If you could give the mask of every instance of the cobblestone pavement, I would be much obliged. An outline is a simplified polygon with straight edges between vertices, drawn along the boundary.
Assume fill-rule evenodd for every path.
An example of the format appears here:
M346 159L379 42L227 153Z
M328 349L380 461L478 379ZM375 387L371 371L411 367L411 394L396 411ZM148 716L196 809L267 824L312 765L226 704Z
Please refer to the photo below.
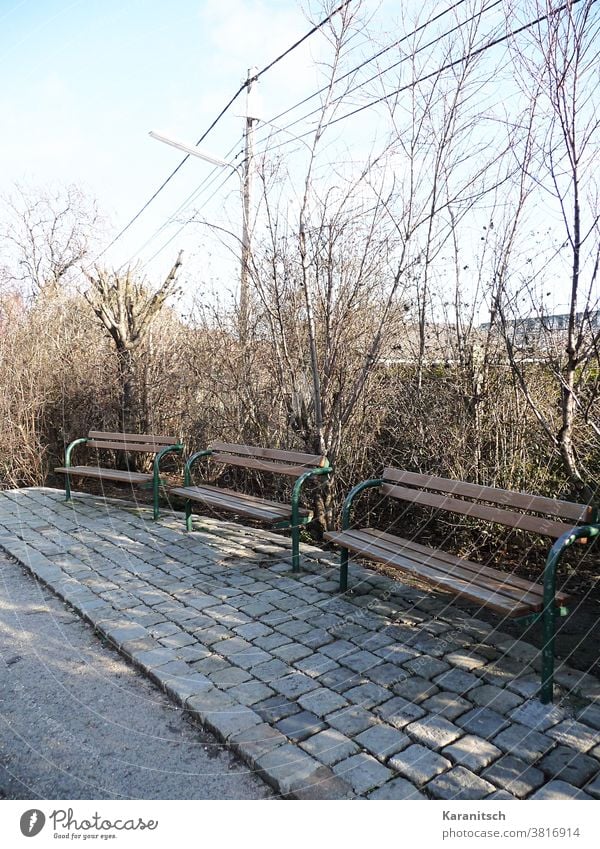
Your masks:
M338 596L336 557L315 547L303 545L301 575L290 573L290 541L281 535L210 518L196 517L195 531L186 535L181 514L165 512L155 524L148 508L77 493L74 505L66 505L62 491L33 487L0 495L0 545L71 605L127 657L282 794L296 798L445 799L600 799L600 681L561 665L556 673L561 692L555 706L542 706L535 696L539 682L538 650L461 611L436 594L422 591L353 565L351 595Z
M50 590L39 583L15 561L0 552L0 799L261 799L273 797L273 791L215 737L191 722L183 710L98 636Z

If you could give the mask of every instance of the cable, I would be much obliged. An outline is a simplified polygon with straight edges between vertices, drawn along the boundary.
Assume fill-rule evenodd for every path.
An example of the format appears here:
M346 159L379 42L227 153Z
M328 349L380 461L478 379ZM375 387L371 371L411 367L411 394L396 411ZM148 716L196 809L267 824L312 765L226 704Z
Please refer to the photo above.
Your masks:
M501 43L546 20L551 16L559 13L581 2L581 0L568 0L570 1L544 15L539 17L468 53L459 58L447 63L439 68L403 86L328 122L327 127L332 126L367 109L416 86L463 62L470 60ZM260 152L277 149L291 143L292 139L267 148ZM295 137L295 139L301 139L312 134L312 129ZM597 0L592 0L593 4Z
M349 76L354 74L366 65L375 60L393 48L398 46L409 38L415 35L464 3L467 0L460 0L427 21L411 32L381 50L354 68L334 79L332 84L336 84ZM272 118L269 123L273 123L321 94L330 86L326 85L316 91ZM308 117L314 113L314 111L303 117ZM503 0L497 0L497 2L503 2ZM439 38L445 37L446 33Z
M354 0L346 0L342 4L302 37L254 75L242 84L195 144L196 147L204 140L242 92L252 82L258 79L321 28L337 14L346 8ZM92 262L91 265L95 264L129 229L155 199L188 160L191 154L187 154L140 209Z

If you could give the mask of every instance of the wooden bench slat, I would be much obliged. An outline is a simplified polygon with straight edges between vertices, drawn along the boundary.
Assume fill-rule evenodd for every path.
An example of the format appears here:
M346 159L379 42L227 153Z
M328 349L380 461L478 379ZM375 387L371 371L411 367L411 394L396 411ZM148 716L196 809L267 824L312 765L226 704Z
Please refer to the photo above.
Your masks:
M55 471L68 474L74 476L91 477L122 481L133 483L145 483L153 480L153 474L139 473L119 470L107 469L99 467L73 466L68 468L64 467L55 468Z
M291 506L275 502L271 502L250 496L243 496L230 490L225 490L217 487L200 486L196 487L170 487L169 492L187 499L210 504L215 507L221 507L229 511L253 518L266 520L272 522L291 518ZM302 516L308 515L308 511L300 510Z
M401 551L393 553L360 536L360 532L344 531L346 532L326 532L325 538L370 559L392 566L398 566L401 570L423 579L434 586L449 590L457 595L462 596L511 618L526 615L532 611L531 605L508 597L474 584L468 580L443 573L433 567L417 563L403 555Z
M312 467L321 467L325 465L326 459L324 456L279 449L264 448L256 446L250 446L226 443L218 441L213 441L208 447L213 450L220 453L235 454L247 457L262 458L274 460L279 460L293 464L300 464Z
M307 471L311 471L314 467L293 465L285 465L267 460L256 459L247 457L240 457L228 454L214 453L211 458L216 462L228 465L233 465L248 469L255 469L259 471L274 474L282 474L294 477L298 477Z
M510 573L502 573L497 570L491 570L474 562L457 558L451 563L440 556L440 551L430 548L422 552L414 550L406 539L395 537L384 539L370 529L363 529L360 533L367 542L378 546L382 549L393 554L398 553L420 565L426 565L438 569L452 578L456 577L514 600L528 604L532 613L541 610L543 603L543 587L539 584L523 581L523 586L517 586L512 582ZM557 592L555 597L558 604L565 604L569 598L564 592ZM493 571L495 575L488 574Z
M131 452L135 451L149 453L158 453L162 448L167 447L162 443L145 443L123 442L91 440L86 444L88 448L122 450Z
M113 432L108 432L91 430L87 436L93 440L108 440L122 442L155 443L162 445L172 445L179 444L179 440L175 437L169 436L150 434L137 434Z
M492 567L474 562L440 550L428 547L407 539L401 539L404 549L413 549L414 553L428 556L433 550L437 560L447 563L450 567L457 566L497 581L502 584L520 590L524 590L540 597L544 594L542 586L522 578L512 572L503 572ZM361 531L382 541L386 541L389 545L397 547L400 538L388 533L365 527ZM556 591L556 599L562 604L566 603L570 597L566 592Z
M498 488L468 483L389 467L384 470L383 476L384 480L397 482L435 490L453 495L486 501L503 506L509 506L576 521L591 521L593 517L592 508L588 505L524 493L505 490Z
M489 521L522 530L529 531L557 538L572 528L572 524L561 523L539 517L501 509L496 507L465 501L448 496L431 493L391 484L384 484L380 490L385 494L403 500L418 504Z

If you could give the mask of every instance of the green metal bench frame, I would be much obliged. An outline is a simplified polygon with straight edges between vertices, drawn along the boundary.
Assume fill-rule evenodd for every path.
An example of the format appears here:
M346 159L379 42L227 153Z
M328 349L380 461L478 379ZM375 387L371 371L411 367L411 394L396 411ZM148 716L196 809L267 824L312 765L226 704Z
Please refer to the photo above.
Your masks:
M600 524L598 524L598 509L590 506L592 522L572 527L556 539L547 556L543 574L543 605L541 611L513 620L526 626L541 620L543 627L542 664L541 674L540 699L543 704L552 703L554 691L555 645L557 617L567 615L568 611L565 607L558 607L555 601L556 591L556 576L558 565L565 551L578 541L585 543L594 543L600 535ZM387 482L384 478L363 481L351 489L344 501L342 511L342 531L351 529L351 512L354 500L363 491L370 488L379 488ZM348 588L348 571L349 549L340 547L340 591L345 592Z
M179 442L172 445L166 445L158 450L153 461L152 483L153 497L153 519L158 520L160 513L160 507L159 503L160 487L166 484L160 477L160 463L163 457L169 453L182 453L185 446ZM81 444L100 441L97 436L89 436L76 439L69 444L65 451L65 499L67 503L72 501L71 493L70 476L67 470L71 467L71 455L74 448ZM134 441L132 444L119 448L109 450L136 450ZM110 479L110 469L102 469L106 473L99 478ZM140 445L144 442L144 438L140 436Z
M298 476L293 486L291 498L291 519L274 522L271 526L276 529L291 529L292 545L292 572L300 572L300 553L299 548L301 527L308 524L312 521L312 516L304 517L300 516L300 498L302 487L308 479L318 476L333 473L333 468L329 466L325 457L326 465L309 469ZM192 486L192 468L201 458L208 458L216 453L220 453L219 449L210 448L193 453L185 464L184 473L184 488ZM192 499L187 498L185 504L186 530L192 531ZM266 465L263 471L270 472Z

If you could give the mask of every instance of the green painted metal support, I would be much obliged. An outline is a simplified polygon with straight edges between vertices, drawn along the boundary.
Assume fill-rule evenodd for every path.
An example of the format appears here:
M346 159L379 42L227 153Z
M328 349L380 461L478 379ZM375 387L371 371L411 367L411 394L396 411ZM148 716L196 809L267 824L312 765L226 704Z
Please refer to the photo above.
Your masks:
M542 611L543 631L542 663L540 699L543 704L551 703L553 699L555 642L557 609L555 603L556 581L556 571L560 560L565 550L578 540L583 540L595 542L600 533L600 524L593 524L573 528L562 535L553 545L548 555L545 566L543 581L543 607Z
M183 452L184 448L183 444L177 443L176 445L170 446L166 446L159 451L156 455L153 462L153 517L155 521L159 519L159 498L161 482L160 475L160 461L166 454L175 452L179 453Z
M89 437L82 437L84 438L79 438L71 442L67 447L65 453L65 468L69 468L71 465L71 455L73 448L79 444L87 443L89 441ZM70 478L68 472L65 475L65 498L66 502L71 502L71 493Z
M184 470L184 486L187 487L192 485L192 475L191 471L192 467L199 459L212 455L212 449L205 450L199 451L191 455L186 462ZM190 499L186 499L185 506L186 528L188 532L192 530L192 503Z
M306 521L301 519L299 512L299 502L302 486L307 479L320 475L329 474L334 470L329 466L324 466L309 470L300 475L295 482L292 492L291 501L292 512L291 519L292 549L292 572L300 572L300 553L299 549L300 539L300 529L302 524L306 524Z
M385 482L381 479L369 479L358 484L349 492L344 501L342 509L342 531L350 529L351 510L353 502L357 495L367 488L380 487ZM345 592L348 587L348 562L349 554L348 549L341 548L340 553L340 591Z

